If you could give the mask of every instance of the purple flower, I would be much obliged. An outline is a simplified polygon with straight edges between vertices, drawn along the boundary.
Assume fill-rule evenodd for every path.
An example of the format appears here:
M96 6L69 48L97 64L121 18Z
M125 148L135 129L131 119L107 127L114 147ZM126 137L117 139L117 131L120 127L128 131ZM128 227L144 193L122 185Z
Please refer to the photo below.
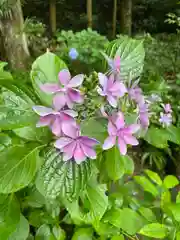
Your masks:
M84 75L82 74L80 74L76 76L71 79L71 77L70 73L67 69L63 69L59 74L59 80L61 85L55 84L51 84L47 83L40 86L41 90L47 93L55 94L54 98L53 99L53 103L56 109L60 110L62 108L66 105L70 108L72 108L74 103L81 103L83 102L83 98L80 91L76 89L75 88L81 85L84 79Z
M105 140L103 147L104 151L105 150L112 148L116 143L116 139L118 138L118 146L121 154L124 155L127 153L127 144L129 144L133 146L138 145L138 141L137 140L132 134L137 132L139 130L139 126L138 124L134 124L126 126L125 123L123 113L119 112L118 112L109 117L108 128L109 137Z
M117 101L119 97L123 97L127 90L125 86L122 82L118 81L115 81L114 76L112 73L109 78L105 75L103 73L99 73L98 76L100 84L102 88L100 88L99 86L97 90L100 95L103 96L107 97L107 100L111 106L116 107L117 107Z
M34 106L33 109L40 117L40 119L36 126L38 127L49 126L52 131L53 134L57 136L60 136L66 133L66 128L70 129L74 128L75 125L76 127L76 122L73 118L77 116L77 114L75 111L71 110L62 110L58 111L51 108L46 107L42 106Z
M172 109L170 104L169 103L164 105L163 103L163 106L165 113L172 113Z
M111 69L111 72L115 73L119 73L120 72L121 60L120 56L117 56L113 59L109 59L111 58L106 59L108 60L108 63Z
M161 112L160 115L160 117L159 122L164 126L162 127L167 127L171 125L172 123L172 115L169 113L166 114Z
M69 56L72 60L76 60L79 55L79 54L75 48L71 48L69 52Z
M147 105L144 101L144 103L142 103L138 105L139 111L139 119L141 124L144 129L147 129L149 125L149 118L148 107L148 103Z
M90 138L86 136L80 136L80 132L79 128L75 127L72 129L70 126L65 129L65 135L67 135L66 137L62 137L57 140L54 145L55 147L59 149L64 153L63 156L63 160L66 161L67 161L73 158L77 162L75 163L79 164L87 159L85 158L96 159L96 153L93 147L99 143L96 139Z
M144 97L142 93L142 89L140 87L136 86L133 87L133 85L130 89L129 87L128 93L132 101L133 100L138 104L142 104L140 103L144 102Z

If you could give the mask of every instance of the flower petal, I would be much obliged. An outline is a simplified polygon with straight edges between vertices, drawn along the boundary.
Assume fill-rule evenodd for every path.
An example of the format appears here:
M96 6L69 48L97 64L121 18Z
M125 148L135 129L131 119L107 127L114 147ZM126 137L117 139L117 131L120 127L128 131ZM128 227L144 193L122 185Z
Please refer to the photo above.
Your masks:
M88 136L81 136L80 139L82 143L90 147L92 147L100 143L96 140L97 139L86 137Z
M56 117L56 118L51 127L52 133L57 136L60 136L62 132L61 129L61 124L59 118L60 117Z
M86 156L79 143L78 144L77 142L76 147L74 151L74 158L77 164L79 164L85 160L86 160L87 157Z
M70 70L64 69L60 71L58 77L59 75L59 80L61 84L65 86L68 85L69 82L71 78L71 75L69 71Z
M107 137L103 145L103 150L106 150L112 148L116 143L116 136L111 136Z
M68 95L69 99L73 102L80 103L82 103L84 98L83 97L81 94L82 93L78 90L72 89L73 88L69 89L68 90Z
M116 125L117 129L120 129L124 127L125 125L124 116L122 112L117 112L119 113L115 113L114 116L113 114L111 118L113 123Z
M61 111L65 114L69 115L69 116L73 117L73 118L78 116L78 113L73 110L68 109L66 110Z
M127 151L127 146L124 140L120 137L118 139L118 145L120 152L122 155L126 155Z
M57 140L54 144L55 147L59 149L61 149L65 147L66 145L70 144L73 140L71 138L65 137L61 137L61 138Z
M60 93L60 92L54 96L53 99L53 104L55 109L58 110L62 109L65 105L66 103L66 95L65 97L64 93Z
M128 91L127 90L124 84L120 82L115 82L111 88L108 90L112 92L113 96L121 97L125 95L124 94Z
M117 133L117 129L115 125L110 121L108 123L108 132L110 136L118 134Z
M129 145L135 146L139 144L138 140L133 136L131 135L125 134L124 136L124 140L126 144L131 144Z
M72 124L68 122L62 122L62 130L65 135L69 137L74 138L74 139L78 137L78 131L77 127L76 127Z
M64 159L62 160L66 161L72 158L73 157L76 146L76 141L74 141L64 147L62 150L64 153L64 158L63 156Z
M44 84L40 85L40 89L44 92L48 93L52 93L50 94L58 92L60 90L60 86L57 84L52 84L46 83L48 84Z
M73 101L70 99L68 95L66 95L66 103L68 107L68 108L72 109L74 105Z
M114 60L114 65L117 70L121 69L120 68L121 63L121 59L120 56L116 56Z
M111 106L115 108L117 107L117 102L116 98L111 95L108 95L107 98L108 101Z
M56 112L51 108L50 108L42 106L33 106L32 108L38 115L43 117L51 114L54 114Z
M78 74L80 75L77 75L71 79L68 85L68 87L76 87L80 86L83 82L84 78L84 75L82 74Z
M95 150L90 147L87 146L83 144L80 145L83 151L86 156L92 159L96 159L96 154Z
M124 132L128 134L132 134L137 132L140 128L140 125L138 124L132 124L130 125L124 129Z
M98 77L100 85L104 88L106 89L108 80L107 76L102 73L98 73Z
M97 87L97 91L100 96L106 96L106 93L99 87Z
M47 115L49 116L41 117L40 117L39 121L36 125L36 127L39 127L50 126L51 122L53 119L53 115Z

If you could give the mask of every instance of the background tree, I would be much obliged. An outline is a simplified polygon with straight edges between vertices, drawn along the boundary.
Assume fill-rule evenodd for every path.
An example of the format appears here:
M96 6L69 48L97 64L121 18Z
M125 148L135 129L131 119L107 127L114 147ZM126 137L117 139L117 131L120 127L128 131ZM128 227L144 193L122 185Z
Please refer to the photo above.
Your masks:
M123 34L131 35L132 27L132 0L121 0L120 3L120 32Z
M112 37L114 38L116 35L116 28L117 14L117 0L114 0L113 15L113 23L112 27L113 25L112 30Z
M53 35L56 31L56 0L50 0L50 7L49 5L50 11L50 26L51 32Z
M0 7L0 23L1 39L5 54L8 61L10 65L13 69L25 69L27 66L28 60L30 56L28 48L27 43L26 37L23 31L24 23L22 9L20 0L10 0L12 1L5 0L1 0Z
M92 0L87 0L87 13L88 27L91 28L92 28Z

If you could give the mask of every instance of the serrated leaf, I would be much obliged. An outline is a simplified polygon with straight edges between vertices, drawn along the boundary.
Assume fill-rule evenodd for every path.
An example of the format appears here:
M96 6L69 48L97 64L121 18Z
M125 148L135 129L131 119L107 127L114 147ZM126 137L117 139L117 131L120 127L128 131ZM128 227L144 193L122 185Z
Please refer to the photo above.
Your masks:
M141 234L145 236L155 238L162 239L167 236L168 232L168 230L166 226L162 224L157 223L153 223L151 224L146 225L138 232Z
M168 134L166 130L164 129L159 129L152 126L148 129L146 134L144 138L148 143L158 148L167 148L168 144L169 135ZM159 141L159 136L161 136L161 141Z
M47 52L36 59L32 66L31 75L31 80L35 91L43 103L48 104L46 105L51 105L52 101L52 96L45 93L41 91L39 87L41 85L39 84L50 83L59 83L58 76L58 74L62 69L67 68L66 64L59 58L55 54L48 52Z
M4 151L0 153L0 192L3 193L8 193L15 192L23 188L29 184L32 180L36 173L36 172L41 160L39 156L39 151L41 147L42 146L36 146L27 144L27 145L18 146L13 146L8 148Z
M0 220L1 218L0 225L0 233L1 239L8 239L9 236L15 231L18 226L18 225L20 218L20 208L18 203L14 196L15 195L2 195L1 193L0 198Z
M53 199L57 197L66 198L69 200L76 199L84 188L91 174L91 162L92 161L88 160L79 165L75 163L76 162L72 160L64 162L62 158L62 154L53 147L50 147L44 154L44 163L39 171L38 176L36 181L36 185L38 189L45 197Z
M8 239L9 240L26 240L29 234L29 224L25 217L22 215L21 214L20 219L19 224L18 224L16 229L15 232L12 233Z
M112 148L106 151L105 150L104 156L105 154L105 163L107 171L109 178L115 181L119 179L125 174L125 170L124 161L126 161L126 156L122 156L119 151L118 146L117 148L116 146ZM125 158L125 160L122 159Z
M128 79L130 75L132 77L130 78L135 78L139 77L142 72L144 64L144 61L145 53L143 45L143 41L130 38L126 36L122 36L122 37L118 39L111 42L108 47L107 52L107 54L111 57L109 58L113 58L116 56L120 56L121 58L121 67L120 72L122 79Z
M145 172L151 180L155 183L160 186L162 185L162 181L158 174L150 170L145 170Z
M179 184L179 180L174 176L173 175L170 175L166 176L163 182L163 184L166 188L171 189L169 188L173 188Z
M159 193L157 189L146 177L142 176L135 176L134 178L136 182L137 183L146 191L151 193L155 198Z

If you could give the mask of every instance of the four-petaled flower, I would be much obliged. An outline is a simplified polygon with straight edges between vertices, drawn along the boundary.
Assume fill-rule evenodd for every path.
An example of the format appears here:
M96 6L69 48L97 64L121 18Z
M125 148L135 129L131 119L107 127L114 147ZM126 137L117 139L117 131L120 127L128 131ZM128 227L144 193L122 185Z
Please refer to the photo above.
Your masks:
M108 128L109 137L105 140L103 147L104 151L105 150L112 148L116 143L116 139L118 138L118 146L121 154L124 155L127 153L127 144L135 146L138 145L138 141L137 140L132 134L136 133L139 129L141 127L137 124L134 124L126 126L125 124L124 117L122 112L118 112L109 117Z
M99 82L102 88L98 87L98 89L97 90L100 95L103 96L107 97L107 100L111 106L116 107L117 107L117 101L119 97L123 97L127 90L125 86L122 82L118 81L116 81L113 74L111 74L109 78L105 75L101 73L98 74Z
M165 114L167 113L162 113L161 111L160 116L159 122L164 126L162 127L167 127L171 125L172 121L172 115L169 113Z
M57 84L52 83L52 84L47 83L40 86L41 90L47 93L50 93L55 95L53 99L53 103L56 109L58 109L58 110L62 108L66 105L70 108L73 108L73 104L76 103L82 103L83 101L83 97L80 91L76 89L75 88L81 85L84 79L84 75L82 74L80 74L76 76L71 79L71 77L70 73L67 69L63 69L59 74L59 79L60 83L59 85Z
M77 116L77 114L75 111L71 110L54 110L54 109L42 106L34 106L33 109L40 117L40 119L36 126L39 127L49 126L53 134L57 136L60 136L66 132L66 128L68 127L68 129L73 129L73 126L76 126L76 122L73 118Z
M75 163L79 164L87 159L85 158L96 159L96 153L93 147L99 143L96 139L90 138L86 136L81 136L80 133L79 127L74 127L73 129L68 125L66 129L65 130L65 134L66 136L60 138L56 141L54 145L56 148L60 149L61 152L63 152L63 160L66 161L67 161L73 158L77 162Z

